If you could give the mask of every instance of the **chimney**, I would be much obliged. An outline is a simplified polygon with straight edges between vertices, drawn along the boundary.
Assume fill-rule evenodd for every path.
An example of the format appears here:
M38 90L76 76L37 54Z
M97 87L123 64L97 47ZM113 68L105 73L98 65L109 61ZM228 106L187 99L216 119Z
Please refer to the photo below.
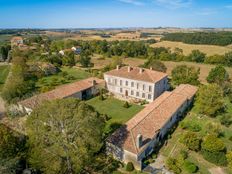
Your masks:
M128 72L132 71L131 70L131 67L129 65L128 67Z
M141 134L139 134L137 135L136 144L137 148L141 148L143 142L143 138Z
M116 69L119 70L120 68L119 64L118 66L117 64Z
M96 84L96 80L92 80L92 85L95 86Z
M140 68L139 71L140 74L142 74L143 70L143 68Z

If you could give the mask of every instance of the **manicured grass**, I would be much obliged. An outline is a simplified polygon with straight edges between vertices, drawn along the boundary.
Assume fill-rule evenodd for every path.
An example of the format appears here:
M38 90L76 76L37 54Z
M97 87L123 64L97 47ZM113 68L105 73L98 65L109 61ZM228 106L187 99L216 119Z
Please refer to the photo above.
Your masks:
M9 65L0 65L0 92L2 88L9 73L10 67Z
M112 97L107 98L104 100L103 101L98 98L100 97L95 97L95 98L88 100L87 103L95 108L99 113L103 114L107 114L107 115L112 118L107 122L108 127L109 126L114 123L122 124L124 123L133 117L137 113L143 109L145 107L138 105L132 104L131 103L129 108L125 108L123 107L124 101L121 101Z
M67 67L63 67L61 68L62 72L58 73L58 74L45 77L42 78L37 82L36 87L40 89L44 87L49 87L47 88L51 89L55 87L63 84L70 83L75 81L79 81L83 79L85 79L91 76L91 74L90 73L80 69L74 67L72 68Z

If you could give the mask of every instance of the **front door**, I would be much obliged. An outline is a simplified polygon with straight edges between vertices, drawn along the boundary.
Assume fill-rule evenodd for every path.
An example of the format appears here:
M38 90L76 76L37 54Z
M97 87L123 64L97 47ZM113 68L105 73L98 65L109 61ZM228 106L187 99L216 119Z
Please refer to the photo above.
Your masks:
M125 94L126 98L128 95L128 91L126 89Z

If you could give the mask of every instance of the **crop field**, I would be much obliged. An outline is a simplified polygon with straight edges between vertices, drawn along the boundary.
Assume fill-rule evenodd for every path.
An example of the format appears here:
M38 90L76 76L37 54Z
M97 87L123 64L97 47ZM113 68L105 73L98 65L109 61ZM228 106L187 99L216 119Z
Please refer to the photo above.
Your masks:
M177 62L167 61L163 61L163 62L167 68L167 73L170 77L172 69L179 65L183 65L192 66L196 68L200 68L200 74L199 78L202 83L206 83L206 78L208 75L211 69L215 67L215 65L203 64L196 63L192 62ZM98 55L97 57L96 55L93 59L92 57L92 61L94 64L94 68L98 69L103 67L111 62L112 60L111 58L99 59ZM147 59L131 58L125 58L124 60L123 58L123 63L127 65L134 66L138 66L143 64L146 60ZM227 67L227 72L228 72L231 79L232 79L232 68Z
M181 42L163 41L150 45L153 47L161 47L170 48L172 50L176 49L174 48L179 48L183 50L184 55L186 55L190 54L192 50L196 50L197 49L203 52L209 56L217 54L222 55L226 53L227 52L232 51L232 47L230 46L220 46L208 45L204 45L186 44Z

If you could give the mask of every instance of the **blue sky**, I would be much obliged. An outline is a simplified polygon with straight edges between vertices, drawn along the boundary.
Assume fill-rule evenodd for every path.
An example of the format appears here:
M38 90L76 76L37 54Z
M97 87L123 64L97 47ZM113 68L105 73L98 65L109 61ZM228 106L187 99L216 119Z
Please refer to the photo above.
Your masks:
M96 28L119 27L168 27L166 26L175 27L232 27L232 0L0 0L0 28Z

